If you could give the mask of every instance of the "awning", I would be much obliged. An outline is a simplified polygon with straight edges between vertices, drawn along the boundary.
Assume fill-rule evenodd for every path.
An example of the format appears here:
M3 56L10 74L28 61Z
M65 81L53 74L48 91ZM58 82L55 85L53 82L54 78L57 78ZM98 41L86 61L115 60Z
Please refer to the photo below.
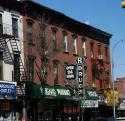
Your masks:
M41 85L34 84L30 85L30 89L29 86L27 92L30 97L36 99L44 98L57 99L62 99L73 100L78 101L79 99L73 96L73 92L65 87L58 85L54 86L42 85Z
M83 98L81 98L81 100L80 104L81 108L97 108L98 106L98 96L96 91L94 90L85 89L85 94Z

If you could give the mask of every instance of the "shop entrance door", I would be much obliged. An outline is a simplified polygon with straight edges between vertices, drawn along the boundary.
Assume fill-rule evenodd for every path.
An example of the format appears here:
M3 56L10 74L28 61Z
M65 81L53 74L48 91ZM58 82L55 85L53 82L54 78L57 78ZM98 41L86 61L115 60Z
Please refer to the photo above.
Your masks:
M53 113L50 109L50 111L47 111L43 112L42 117L42 121L52 121L53 117Z

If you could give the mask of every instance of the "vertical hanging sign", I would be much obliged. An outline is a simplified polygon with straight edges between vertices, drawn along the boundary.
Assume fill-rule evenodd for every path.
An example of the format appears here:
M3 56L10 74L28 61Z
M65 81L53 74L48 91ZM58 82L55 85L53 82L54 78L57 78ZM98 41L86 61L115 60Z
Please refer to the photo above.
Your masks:
M79 84L78 88L78 92L79 96L83 96L83 58L82 57L78 57L77 60L77 76L78 86Z

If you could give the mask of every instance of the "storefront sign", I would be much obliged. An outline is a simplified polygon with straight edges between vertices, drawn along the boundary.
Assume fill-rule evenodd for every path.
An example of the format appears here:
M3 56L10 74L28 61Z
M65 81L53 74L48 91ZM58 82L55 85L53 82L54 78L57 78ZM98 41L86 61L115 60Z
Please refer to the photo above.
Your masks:
M48 96L56 97L61 96L71 96L70 90L64 88L60 88L52 86L53 87L49 86L51 87L47 86L49 87L40 87L40 91L41 95Z
M94 108L98 107L98 100L82 100L81 105L82 108Z
M83 96L83 58L79 57L78 59L77 57L77 80L79 85L78 90L79 96Z
M85 94L83 99L81 99L81 108L93 108L98 107L99 99L96 91L95 90L85 89Z
M98 98L98 96L96 92L97 91L90 90L85 90L86 99L95 100L99 99Z
M45 88L44 91L46 93L43 93L47 96L57 96L56 91L54 88Z
M69 80L77 78L76 77L76 65L70 64L71 65L66 65L65 68L65 73L66 79L70 79Z
M71 96L70 91L67 89L56 89L57 93L57 95L59 95L62 96L60 95L67 96Z
M16 83L12 82L2 81L0 81L0 98L16 98Z

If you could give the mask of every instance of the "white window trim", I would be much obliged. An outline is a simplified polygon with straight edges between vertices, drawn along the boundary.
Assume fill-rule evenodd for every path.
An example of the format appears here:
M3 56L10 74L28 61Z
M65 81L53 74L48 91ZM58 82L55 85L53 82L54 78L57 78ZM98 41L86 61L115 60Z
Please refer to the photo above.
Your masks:
M64 38L65 48L65 52L68 52L68 46L67 35L65 35Z
M74 38L74 44L75 50L75 54L78 54L77 47L77 38Z
M84 51L84 56L86 56L86 42L84 40L82 47L82 48Z

